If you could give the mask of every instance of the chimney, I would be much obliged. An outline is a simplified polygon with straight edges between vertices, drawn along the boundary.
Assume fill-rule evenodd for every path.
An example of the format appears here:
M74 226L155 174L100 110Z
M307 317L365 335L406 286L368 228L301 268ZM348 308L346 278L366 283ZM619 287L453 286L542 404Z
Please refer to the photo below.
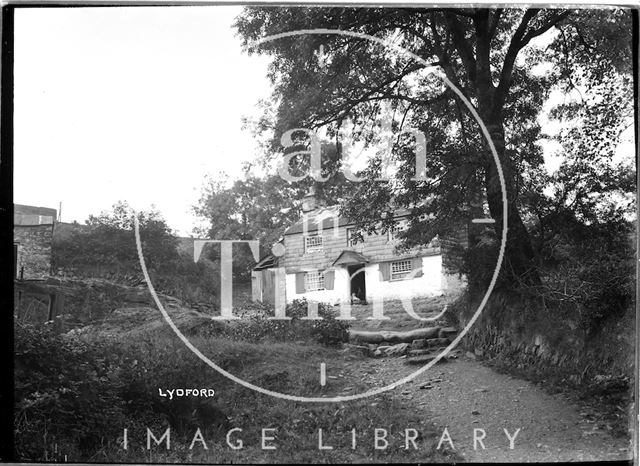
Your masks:
M303 197L302 204L302 212L307 213L316 210L317 206L317 200L315 190L316 189L312 186L307 194Z

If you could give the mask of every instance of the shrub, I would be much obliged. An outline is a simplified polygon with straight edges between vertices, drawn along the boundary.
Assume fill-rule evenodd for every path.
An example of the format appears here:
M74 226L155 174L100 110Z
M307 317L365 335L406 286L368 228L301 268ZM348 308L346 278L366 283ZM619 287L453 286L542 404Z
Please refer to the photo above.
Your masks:
M574 308L581 328L590 334L597 331L607 319L623 315L626 309L633 305L634 293L634 252L631 240L631 225L623 221L611 221L604 223L595 223L588 225L567 222L565 229L548 240L543 248L544 292L545 298L569 308Z
M85 225L78 225L67 232L60 230L54 236L52 251L52 260L53 268L59 275L74 276L85 278L105 278L115 282L134 286L143 283L144 279L140 266L134 231L134 212L125 202L116 203L110 212L103 212L98 217L90 216ZM218 294L219 269L217 264L204 258L195 264L192 257L180 253L178 249L178 239L173 234L159 212L153 210L148 212L137 212L142 249L146 265L156 290L192 303L207 301Z
M100 343L90 346L76 339L55 335L50 328L39 328L18 324L15 330L15 392L14 423L17 456L24 460L62 461L65 454L75 456L79 453L96 452L116 437L124 418L123 406L118 393L117 359L107 343Z
M336 319L336 313L330 304L318 303L318 314L321 320L303 320L307 316L308 304L306 299L294 301L286 306L286 314L291 320L278 320L270 319L274 314L274 310L262 305L249 314L243 316L243 320L229 327L224 333L229 337L237 340L258 341L281 341L312 340L327 346L336 346L348 340L348 331L349 325L345 322Z

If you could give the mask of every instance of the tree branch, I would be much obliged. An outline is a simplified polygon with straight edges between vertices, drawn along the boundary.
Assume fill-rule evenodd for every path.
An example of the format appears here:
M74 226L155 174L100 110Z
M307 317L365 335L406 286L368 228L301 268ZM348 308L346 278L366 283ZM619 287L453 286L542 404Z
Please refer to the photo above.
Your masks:
M355 99L345 100L339 109L338 109L326 118L322 120L316 120L311 125L313 129L328 125L329 124L343 120L353 108L362 103L384 100L400 100L405 101L411 104L424 105L429 105L446 99L452 97L451 91L447 88L444 92L430 99L420 99L396 93L387 93L374 96L370 95Z
M455 16L455 15L449 12L445 12L445 19L451 31L454 45L461 58L468 77L471 82L474 82L476 78L476 63L472 48L471 46L465 37L465 31L461 24Z
M467 90L458 81L455 71L451 65L449 58L448 49L450 45L451 33L450 29L447 29L447 36L444 45L438 31L436 25L435 15L431 12L429 24L434 38L434 46L438 57L440 61L440 64L450 82L458 88L469 101Z
M433 10L440 11L446 13L452 13L456 15L466 17L471 19L475 18L478 13L479 9L471 8L466 9L462 8L441 8L443 9L438 8Z
M483 10L474 18L474 23L476 34L476 85L480 95L490 95L490 92L493 91L493 84L491 76L490 51L490 47L491 37L489 33L490 25L490 15L489 10Z
M570 9L555 15L541 26L537 29L528 32L522 39L522 46L527 44L534 38L547 32L550 28L554 26L568 17L572 12Z
M502 108L503 103L510 85L513 69L517 55L523 45L522 39L530 22L537 14L541 10L537 9L528 9L525 12L512 38L507 50L500 75L500 79L494 97L494 101L493 105L494 109L498 108Z
M489 40L491 41L495 35L500 19L501 16L503 12L503 8L497 8L494 13L493 17L490 23L489 32Z
M494 98L494 108L501 108L509 88L515 62L519 51L525 46L534 38L544 33L570 15L572 11L568 10L554 15L540 26L536 29L526 32L529 24L541 9L529 9L525 13L511 41L506 55L504 61L499 83Z

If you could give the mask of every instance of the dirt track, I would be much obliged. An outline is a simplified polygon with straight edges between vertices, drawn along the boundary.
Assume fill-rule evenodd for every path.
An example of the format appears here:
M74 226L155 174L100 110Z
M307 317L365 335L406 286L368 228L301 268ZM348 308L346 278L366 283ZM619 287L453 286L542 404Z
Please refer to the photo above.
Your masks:
M612 436L606 425L596 422L588 408L575 405L562 394L551 395L531 383L498 373L476 361L462 358L437 365L413 381L394 390L408 410L420 410L431 421L442 429L447 428L456 451L468 461L497 462L626 460L630 458L631 450L628 439ZM404 365L401 358L369 359L356 369L367 382L377 386L389 384L416 369ZM474 450L474 429L483 429L486 435L483 441L485 449L478 442ZM516 430L520 429L512 450L503 428L513 437ZM426 385L433 388L419 388ZM478 438L483 432L477 431Z

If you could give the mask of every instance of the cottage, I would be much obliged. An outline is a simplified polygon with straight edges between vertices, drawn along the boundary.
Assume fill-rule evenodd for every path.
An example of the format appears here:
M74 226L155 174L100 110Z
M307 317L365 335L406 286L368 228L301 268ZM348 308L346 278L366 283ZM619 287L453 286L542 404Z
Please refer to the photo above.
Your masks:
M47 277L51 274L52 242L54 225L57 213L56 209L15 204L14 209L14 277L21 279L39 279Z
M397 211L395 215L397 226L394 232L364 236L363 240L358 240L354 222L339 215L338 206L319 205L312 191L303 199L303 213L301 219L285 231L283 240L275 250L281 256L271 255L263 258L254 269L252 275L253 299L259 301L274 302L274 287L281 286L287 303L303 297L310 301L335 303L344 302L364 303L383 298L406 298L434 295L458 291L464 284L464 278L459 274L452 256L456 244L466 247L466 229L462 228L455 237L448 237L441 241L437 236L427 245L400 253L396 249L399 240L393 234L408 227L408 211ZM283 275L282 281L277 278L279 274Z

